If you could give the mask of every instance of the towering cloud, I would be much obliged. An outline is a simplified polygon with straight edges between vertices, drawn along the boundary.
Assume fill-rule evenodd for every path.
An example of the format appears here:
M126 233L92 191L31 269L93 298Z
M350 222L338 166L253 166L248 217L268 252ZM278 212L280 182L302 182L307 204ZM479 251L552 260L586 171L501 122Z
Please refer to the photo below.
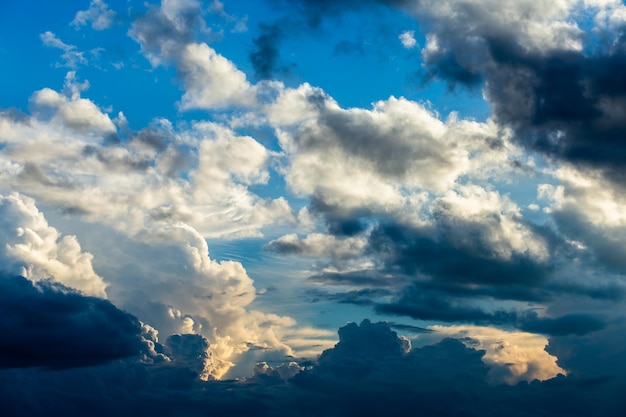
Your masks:
M62 236L60 232L48 224L44 216L35 205L33 199L13 193L7 196L0 196L0 239L4 245L0 249L0 272L16 275L22 275L36 281L50 279L89 295L101 297L106 297L105 289L107 285L100 276L95 273L92 264L92 254L82 251L79 243L76 237L71 235Z

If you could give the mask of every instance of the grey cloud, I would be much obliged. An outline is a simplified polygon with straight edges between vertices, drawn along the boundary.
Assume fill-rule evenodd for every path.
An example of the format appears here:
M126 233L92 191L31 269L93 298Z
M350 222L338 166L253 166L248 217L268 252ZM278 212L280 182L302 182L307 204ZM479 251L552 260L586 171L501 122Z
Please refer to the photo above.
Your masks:
M533 310L510 309L487 310L475 302L490 301L490 298L477 296L471 292L451 294L431 287L427 284L423 285L415 284L407 287L399 293L395 300L388 303L376 303L370 300L370 304L374 305L376 311L383 313L409 317L421 320L454 323L469 323L481 325L491 325L517 328L524 331L552 336L576 335L581 336L603 330L607 325L606 319L596 315L587 313L571 313L556 317L540 316Z
M85 296L60 284L49 281L32 282L22 277L10 276L0 276L0 332L3 336L0 342L0 368L38 367L53 368L67 368L98 365L117 359L139 355L142 349L139 323L135 317L118 309L107 300Z
M400 274L396 274L391 277L374 270L369 269L365 270L344 272L324 272L310 276L309 280L320 283L324 283L333 285L362 286L387 287L396 287L411 280L411 278Z
M418 19L437 41L438 48L425 55L426 70L432 76L439 77L451 83L475 86L484 81L487 96L499 121L514 128L519 143L552 157L604 169L610 178L623 183L624 177L621 166L626 154L624 143L624 105L626 98L626 85L619 80L626 67L623 27L614 33L615 42L609 45L594 41L594 35L577 33L573 29L560 35L575 41L581 41L585 35L591 38L587 47L593 50L568 49L566 41L545 40L546 51L524 45L525 37L520 33L522 27L533 19L540 23L544 17L533 14L540 13L539 5L525 17L519 16L519 22L507 22L505 18L497 20L497 9L486 12L486 3L468 3L458 4L453 15L419 6L414 9Z
M382 313L407 316L422 320L498 325L515 323L517 315L513 312L500 311L492 312L486 311L482 308L472 305L466 298L454 298L437 291L424 291L417 286L409 286L403 291L398 299L390 303L376 305L376 310Z
M389 223L378 226L370 236L370 251L379 254L388 270L411 275L422 273L430 275L436 280L446 282L473 283L500 286L514 284L535 285L545 282L550 272L551 265L538 262L531 257L521 254L514 254L508 259L493 258L490 246L485 246L480 237L480 233L488 233L488 229L483 228L478 224L458 224L458 228L468 227L462 234L454 234L472 240L472 245L466 246L455 240L455 235L446 235L446 232L434 236L431 230L413 229L399 224Z
M593 315L577 313L579 314L568 314L560 317L552 318L541 318L532 315L523 319L520 328L525 331L545 334L553 336L561 336L573 334L578 335L583 335L601 330L606 327L605 321Z
M136 20L133 24L132 34L139 40L148 53L158 53L163 47L169 43L180 46L194 41L194 31L203 24L200 12L193 3L187 3L188 7L184 7L178 10L176 19L171 18L164 13L161 9L155 6L150 6L147 12Z
M388 290L379 288L365 288L367 289L356 290L344 292L330 293L324 291L312 290L306 293L314 297L314 300L322 299L335 301L341 303L359 305L375 305L373 299L392 295L392 292Z
M385 5L402 9L414 15L425 33L431 37L431 49L427 45L423 52L425 79L441 79L453 86L484 87L498 121L513 128L516 140L528 148L559 159L603 169L611 180L622 183L626 181L621 165L626 156L624 137L626 114L626 87L622 75L626 69L626 38L623 25L610 33L586 33L571 24L566 12L567 3L533 2L503 2L499 4L486 1L473 2L457 1L350 1L346 2L299 0L291 5L293 11L306 17L312 26L318 26L324 17L339 15L343 12ZM558 24L548 26L551 18L560 19ZM583 43L583 50L572 47L574 43Z
M280 24L266 25L262 23L259 27L260 35L253 40L254 48L249 57L256 75L258 79L269 79L278 69L278 63L280 55L279 46L283 36Z
M618 226L607 228L599 227L589 223L588 215L585 210L574 206L569 206L555 211L553 215L561 231L572 238L583 242L590 248L594 255L595 261L605 268L612 272L623 275L626 268L626 249L623 239L625 230L624 226Z

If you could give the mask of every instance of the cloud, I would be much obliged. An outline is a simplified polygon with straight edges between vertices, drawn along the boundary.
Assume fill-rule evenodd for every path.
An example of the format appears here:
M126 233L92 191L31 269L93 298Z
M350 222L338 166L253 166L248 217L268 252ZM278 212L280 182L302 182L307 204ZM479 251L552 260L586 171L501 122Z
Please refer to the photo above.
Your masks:
M552 158L602 170L609 179L623 183L624 179L620 164L624 157L624 148L621 144L624 115L624 84L617 81L624 68L624 6L618 1L534 1L452 0L343 2L339 4L303 0L294 3L292 9L316 26L325 17L339 15L345 11L376 7L382 4L400 9L414 16L427 38L422 51L423 76L427 79L442 79L451 86L462 85L472 88L484 88L485 97L491 105L497 122L514 130L517 143ZM587 14L593 26L590 31L583 30L584 25L577 23L579 16Z
M425 69L432 76L439 77L453 84L478 85L484 82L485 96L492 106L498 122L513 127L517 141L530 149L561 160L601 169L613 180L623 182L620 163L624 155L624 148L620 144L623 117L624 89L622 84L615 82L624 65L624 52L621 28L609 33L598 27L595 33L610 37L607 41L600 41L593 35L586 37L573 18L581 9L593 16L601 16L616 6L611 2L580 5L577 1L547 2L508 1L504 2L483 1L473 2L454 1L416 3L410 10L426 30L428 41L422 52Z
M277 127L281 146L290 157L285 177L290 188L300 195L310 195L330 206L340 206L347 211L358 207L383 211L397 210L404 205L419 204L426 191L440 192L451 187L460 176L470 174L478 176L502 166L508 157L508 152L515 153L499 136L495 125L451 118L444 122L422 105L405 99L392 97L385 101L377 102L372 110L341 108L321 90L303 84L296 90L286 89L268 109L269 120ZM282 112L288 105L291 110L285 117Z
M492 368L487 376L492 382L506 382L510 384L514 384L521 380L531 381L535 379L544 380L552 378L560 374L567 374L565 370L558 366L556 357L549 354L545 349L548 343L545 337L531 333L519 332L509 332L489 327L463 326L453 326L449 327L436 325L429 327L442 335L446 335L458 338L468 337L467 343L473 347L486 350L482 360Z
M399 38L402 44L406 49L410 49L415 47L417 46L417 42L414 36L414 31L405 31L400 34L398 38Z
M0 123L3 151L0 160L3 187L22 189L40 204L78 220L92 223L89 228L81 228L81 233L90 236L89 229L100 230L95 234L117 231L124 236L114 235L114 240L122 240L136 257L132 258L125 253L115 255L116 262L100 261L117 303L163 331L164 336L184 330L199 333L209 340L215 366L209 372L212 377L221 377L232 367L233 363L255 345L289 354L295 353L277 336L278 329L296 325L292 318L258 311L249 307L258 292L240 262L217 262L208 257L207 237L229 236L259 236L261 227L276 221L276 214L289 222L294 214L285 199L263 199L249 191L248 186L267 183L269 176L268 167L273 154L251 137L238 135L223 125L206 122L194 124L191 130L177 131L167 120L160 120L140 132L124 131L124 141L117 136L117 125L91 101L80 97L87 83L77 83L74 74L69 73L64 93L46 89L35 93L32 100L33 115L17 119L10 113L1 113ZM25 205L37 221L33 226L22 220L24 232L14 231L20 224L10 224L5 228L12 252L6 255L18 273L23 265L33 279L53 276L61 282L89 293L104 296L105 285L91 267L91 255L82 253L76 239L70 236L59 239L60 233L46 224L34 207L35 201L28 199ZM154 304L179 312L170 316L147 307ZM99 236L93 243L99 254L108 252ZM145 257L156 260L149 263L137 262Z
M257 38L253 39L254 48L250 55L250 60L253 66L257 78L262 79L269 79L277 69L277 65L279 57L279 51L278 46L283 36L279 25L262 25L258 26L261 33Z
M96 365L117 359L139 355L143 347L140 337L140 325L136 318L118 309L108 301L98 298L85 296L60 284L49 281L41 281L34 283L22 277L2 276L0 280L0 314L3 318L0 322L0 331L3 335L0 345L0 367L5 368L36 367L55 368L66 368Z
M92 101L80 97L80 93L90 87L88 81L78 84L74 70L66 73L65 84L65 94L61 94L49 88L45 88L34 93L30 101L34 113L43 118L49 118L51 124L61 124L82 133L110 135L116 135L116 128L108 115L103 113Z
M113 10L109 9L107 4L101 0L92 0L87 10L79 11L76 13L75 17L71 23L71 25L76 27L76 29L91 23L91 27L95 30L103 30L109 28L113 25L116 14Z
M248 82L244 73L236 68L234 64L205 43L194 42L194 34L198 32L209 32L202 16L202 10L199 3L191 0L180 2L165 0L160 7L150 6L145 15L141 16L133 22L130 34L141 46L142 51L154 66L161 65L174 64L184 86L185 92L179 103L180 110L201 109L222 109L234 106L248 107L256 104L256 93L254 87Z
M480 340L467 338L467 329L449 329L465 338L461 341L449 338L424 346L408 350L408 341L391 330L388 324L364 321L359 325L352 323L340 329L340 341L317 361L310 362L305 369L293 362L279 365L258 364L256 376L236 381L202 381L188 368L173 361L150 364L128 359L97 367L44 372L29 369L0 371L0 389L5 399L1 408L10 415L25 413L36 416L63 412L67 415L79 415L87 410L94 416L110 415L114 412L128 414L140 409L149 412L190 416L210 410L217 415L237 413L265 416L305 416L313 412L319 415L374 416L383 413L403 414L418 410L429 415L478 415L489 416L508 415L585 416L598 410L600 400L603 416L621 416L622 403L609 393L620 393L620 382L608 379L588 379L561 376L545 381L524 382L514 385L491 385L486 382L490 369L485 359L489 355L496 355L493 359L517 361L502 367L520 369L518 360L529 360L536 365L542 339L520 334L486 334ZM93 401L93 386L98 386L100 401ZM190 345L195 346L202 339L189 337ZM502 341L520 343L519 349ZM26 382L30 390L22 389ZM190 357L195 350L189 349Z
M180 105L182 110L198 108L203 109L222 108L230 106L250 106L254 104L255 95L251 85L247 82L245 74L237 69L233 63L217 53L206 44L192 44L185 45L178 65L179 71L183 78L186 91L181 100Z
M171 359L172 365L188 368L202 380L207 380L215 374L208 340L200 335L190 334L179 335L175 334L168 337L164 345L165 351Z
M0 239L3 243L0 253L1 270L7 273L15 275L23 275L37 281L49 278L59 283L89 295L100 297L106 297L105 289L107 285L103 280L94 270L92 264L92 255L87 252L83 252L76 236L68 235L64 236L56 229L49 225L45 217L36 207L34 200L16 193L5 196L0 195Z
M63 52L62 57L63 63L56 65L67 67L75 70L79 65L83 65L87 64L87 60L84 56L83 52L78 51L76 46L67 44L60 39L51 31L46 31L39 36L45 46L62 50Z
M589 249L594 255L596 262L612 271L621 274L625 265L626 242L623 238L626 225L626 202L623 197L623 186L605 180L601 171L597 170L591 170L569 165L565 165L556 170L555 176L559 181L559 185L543 184L538 187L539 198L548 202L548 209L556 221L560 231L570 240L572 246L578 249L574 252L580 257Z
M80 214L82 218L108 225L126 234L148 240L157 238L158 234L150 231L178 221L191 224L207 236L259 235L259 229L281 217L288 222L294 216L285 198L263 199L249 190L250 185L267 183L272 154L251 137L238 135L230 129L217 123L200 122L179 131L167 120L161 119L139 132L126 132L128 140L120 141L115 123L91 101L80 97L80 92L86 88L86 82L77 83L72 72L66 78L66 88L63 94L47 88L36 92L31 100L33 115L24 119L15 118L8 112L0 113L0 131L2 135L2 178L5 183L64 211Z

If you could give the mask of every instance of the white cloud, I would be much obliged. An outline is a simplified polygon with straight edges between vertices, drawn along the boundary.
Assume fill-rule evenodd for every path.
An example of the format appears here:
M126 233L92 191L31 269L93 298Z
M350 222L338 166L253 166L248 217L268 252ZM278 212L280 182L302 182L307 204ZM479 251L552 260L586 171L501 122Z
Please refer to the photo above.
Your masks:
M251 106L256 102L255 91L248 82L244 73L237 69L233 63L205 44L190 43L184 46L179 58L177 66L184 82L185 92L180 103L181 110L198 109L216 109L234 106Z
M80 11L76 13L75 17L71 23L71 25L76 27L77 29L90 23L92 28L95 30L105 30L113 25L116 14L113 10L109 9L107 4L101 0L92 0L87 10Z
M300 195L314 195L321 198L328 204L341 206L347 210L358 207L366 207L386 212L397 210L407 205L421 202L423 193L441 193L454 187L459 178L466 175L481 178L506 169L508 159L518 152L493 122L482 123L450 117L447 121L440 120L437 115L420 104L399 97L377 102L372 110L341 108L320 90L304 85L295 90L286 89L267 110L268 118L276 127L279 141L290 160L284 172L289 186Z
M252 106L256 104L256 90L247 80L245 74L230 61L205 43L197 43L192 40L195 31L210 32L203 19L200 4L194 0L163 0L160 7L151 7L147 14L134 22L130 34L140 45L144 54L154 66L161 65L174 64L186 90L178 105L181 110L200 109L222 109L234 106Z
M76 81L75 72L72 71L67 73L65 83L66 94L61 94L49 88L45 88L34 93L30 100L35 112L39 114L52 117L50 122L54 124L58 123L75 129L81 132L87 132L98 135L105 134L112 134L116 132L115 126L108 115L104 114L94 103L86 99L80 98L80 92L88 88L90 83L86 82L79 84Z
M36 92L31 100L35 114L26 121L15 120L8 114L0 115L0 143L5 146L0 157L0 174L5 186L18 188L37 198L62 209L82 214L83 218L106 224L129 235L149 241L168 238L159 235L160 226L182 221L194 226L206 237L259 235L262 227L277 221L296 221L285 198L263 199L247 190L250 185L268 182L269 177L268 166L273 155L251 137L240 137L225 127L210 123L199 123L179 133L165 120L125 141L114 143L107 142L117 132L114 123L92 102L79 96L80 88L70 81L67 95L46 89Z
M48 224L46 218L37 208L33 199L15 193L4 196L0 195L0 240L3 244L0 248L0 260L6 272L17 275L21 275L34 281L49 278L87 294L105 298L107 285L99 275L94 272L92 265L92 255L87 252L83 252L77 238L71 235L62 236L60 232Z
M69 68L76 69L79 65L83 65L87 64L87 60L84 56L83 52L78 51L75 45L70 45L65 43L60 39L51 31L47 31L39 36L45 46L60 49L63 51L62 58L64 64L56 64L59 66L64 66Z
M402 44L406 49L410 49L415 47L416 45L417 47L417 42L414 36L414 31L406 31L402 33L401 33L398 38L399 38Z

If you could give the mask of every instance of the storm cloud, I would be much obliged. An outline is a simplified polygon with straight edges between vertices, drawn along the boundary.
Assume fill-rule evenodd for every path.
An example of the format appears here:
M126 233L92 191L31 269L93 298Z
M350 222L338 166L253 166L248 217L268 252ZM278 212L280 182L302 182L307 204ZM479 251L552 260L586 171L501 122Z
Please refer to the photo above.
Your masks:
M83 295L60 284L49 281L41 281L34 283L22 277L14 276L0 276L0 331L3 335L0 345L0 367L5 368L40 367L57 369L99 365L110 361L139 355L143 347L140 336L141 328L139 321L133 316L118 309L107 300Z

